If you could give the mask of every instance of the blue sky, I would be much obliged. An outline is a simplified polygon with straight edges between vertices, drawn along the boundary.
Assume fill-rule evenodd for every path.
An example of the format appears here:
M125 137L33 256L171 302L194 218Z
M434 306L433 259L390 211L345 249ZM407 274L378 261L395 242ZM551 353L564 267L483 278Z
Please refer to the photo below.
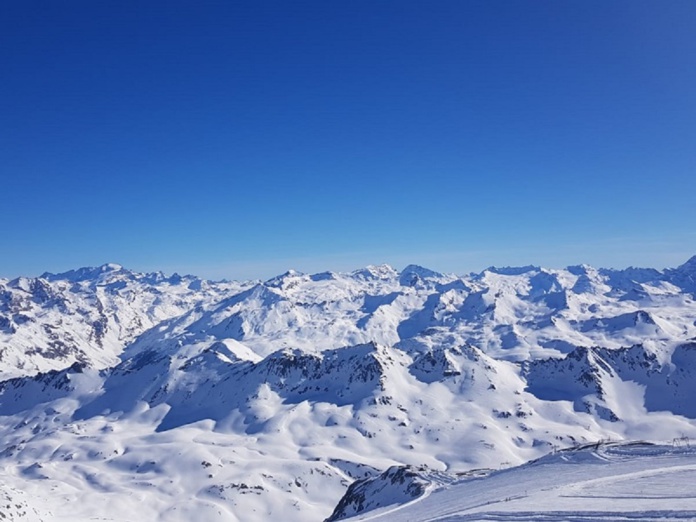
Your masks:
M163 2L27 2L5 2L0 9L0 165L2 238L0 276L10 277L115 262L137 270L176 271L217 278L267 277L292 267L304 271L343 270L385 262L399 267L413 262L444 271L463 273L494 265L538 264L557 267L584 262L605 266L676 266L696 252L696 3L689 1L539 1Z

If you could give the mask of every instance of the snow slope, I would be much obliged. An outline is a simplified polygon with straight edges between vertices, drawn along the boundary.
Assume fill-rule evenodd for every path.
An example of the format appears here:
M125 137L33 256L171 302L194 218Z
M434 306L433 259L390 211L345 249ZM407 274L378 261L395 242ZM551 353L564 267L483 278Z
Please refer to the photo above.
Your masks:
M419 494L406 503L392 502L395 498L383 484L394 488L395 481L391 480L396 472L354 485L349 493L353 493L354 502L341 505L328 520L404 522L409 521L442 521L455 522L489 520L508 521L531 520L566 521L621 520L693 520L696 516L696 451L688 446L658 445L643 443L613 443L582 447L556 453L519 467L494 472L482 477L452 478L448 481L427 480L427 475L421 472L421 477L410 476L403 484L395 483L404 491L415 484L420 485ZM370 490L371 495L360 497L358 485ZM360 503L367 508L355 516L355 509Z

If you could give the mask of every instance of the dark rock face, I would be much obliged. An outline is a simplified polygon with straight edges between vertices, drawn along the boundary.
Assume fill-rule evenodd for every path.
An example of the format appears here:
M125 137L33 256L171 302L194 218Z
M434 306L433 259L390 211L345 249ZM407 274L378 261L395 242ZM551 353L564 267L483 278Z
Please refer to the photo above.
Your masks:
M395 503L407 502L424 494L428 485L433 481L428 478L429 472L425 469L418 469L408 466L394 466L389 468L377 477L357 481L352 484L337 505L332 514L324 522L332 522L348 518L367 511Z

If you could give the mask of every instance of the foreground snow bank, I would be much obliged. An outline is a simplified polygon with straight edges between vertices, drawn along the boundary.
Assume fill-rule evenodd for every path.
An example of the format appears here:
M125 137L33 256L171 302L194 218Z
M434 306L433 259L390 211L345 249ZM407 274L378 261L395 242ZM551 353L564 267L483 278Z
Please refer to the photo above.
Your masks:
M696 450L675 441L675 445L656 445L648 443L615 443L588 445L555 453L521 466L491 473L485 477L467 478L447 484L439 484L430 492L407 504L390 502L378 486L377 480L390 481L388 476L371 481L372 495L361 499L361 504L353 503L352 508L365 507L349 521L362 520L400 522L423 520L457 522L472 520L515 520L576 521L609 520L696 520ZM336 512L331 520L344 519ZM428 475L421 473L421 480ZM350 514L350 508L342 513Z

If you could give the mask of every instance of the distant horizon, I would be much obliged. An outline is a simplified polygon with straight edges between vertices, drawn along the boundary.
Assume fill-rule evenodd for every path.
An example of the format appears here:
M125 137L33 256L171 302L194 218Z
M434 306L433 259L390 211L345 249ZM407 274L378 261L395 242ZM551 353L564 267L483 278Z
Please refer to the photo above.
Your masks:
M642 268L662 270L676 268L683 265L696 256L696 252L664 266L632 263L622 266L611 266L593 263L581 262L552 265L533 262L529 263L503 264L498 263L488 264L477 269L468 269L459 271L442 269L426 264L413 262L401 263L377 262L351 266L346 265L342 268L325 267L317 269L302 270L290 265L284 269L264 273L258 272L262 275L248 277L220 276L209 277L205 274L190 270L168 269L153 267L141 268L113 261L107 261L103 263L79 265L57 270L44 270L34 273L25 273L9 275L0 273L0 279L6 279L10 280L20 277L27 277L31 278L40 277L45 274L59 275L70 271L90 268L95 270L112 264L129 271L143 274L156 273L161 273L167 276L177 275L182 276L192 276L211 281L252 281L256 280L265 281L293 270L304 275L312 275L325 272L348 273L371 267L376 267L386 265L400 272L413 265L444 274L460 276L479 273L492 268L496 269L534 267L555 270L565 269L572 266L587 265L595 268L619 270L630 268Z

